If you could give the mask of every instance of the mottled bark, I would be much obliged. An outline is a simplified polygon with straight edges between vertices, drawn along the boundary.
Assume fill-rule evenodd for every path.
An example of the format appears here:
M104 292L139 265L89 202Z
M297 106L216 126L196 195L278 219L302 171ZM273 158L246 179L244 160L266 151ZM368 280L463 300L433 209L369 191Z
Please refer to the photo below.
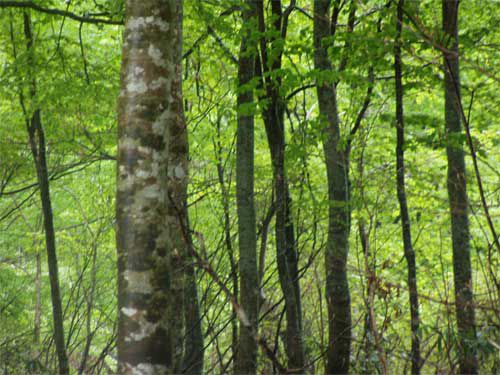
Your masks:
M329 336L326 365L326 373L331 374L347 373L349 369L349 364L351 341L351 325L350 296L346 268L349 245L350 217L349 196L349 150L343 150L339 144L341 134L337 106L336 88L334 82L317 81L317 92L321 119L325 124L323 145L327 172L329 208L329 220L327 246L325 257L326 285L326 295L328 308ZM314 26L315 68L322 71L332 70L332 65L328 57L326 40L331 34L329 11L330 0L314 0Z
M59 374L64 375L69 374L68 361L65 344L62 306L59 283L55 233L53 221L53 216L46 153L45 133L42 125L41 116L41 111L37 106L37 89L36 80L33 73L30 70L30 78L31 82L30 95L35 110L30 120L27 120L27 126L30 146L35 165L42 207L49 274L53 318L54 336L58 361ZM33 37L31 27L31 20L28 14L24 12L24 32L27 42L27 48L30 67L34 67L33 54ZM24 102L22 96L20 101Z
M283 44L287 31L287 24L289 13L283 14L280 0L274 0L270 3L273 20L271 28L274 32L272 37L268 40L263 36L260 41L261 56L258 66L258 72L261 78L261 84L265 91L265 97L260 98L269 101L262 113L272 162L274 187L275 191L276 219L275 231L276 239L276 255L280 285L285 301L286 324L285 337L285 350L287 355L289 371L294 371L302 372L305 360L302 329L302 319L301 298L298 269L298 258L291 207L292 203L286 174L285 155L285 127L284 116L286 103L280 94L282 79L278 74L274 79L270 73L281 70L282 60ZM264 5L262 1L258 1L259 21L259 27L262 34L266 33L264 10ZM267 54L270 50L274 57L270 67Z
M153 0L134 1L128 0L126 4L126 14L121 77L121 90L118 109L119 121L117 203L118 295L119 318L117 346L118 350L118 371L122 374L165 374L173 371L174 359L172 340L173 319L183 319L174 308L174 301L170 292L172 276L170 261L179 259L175 249L177 242L171 240L169 233L172 223L169 213L168 172L173 172L176 177L184 177L186 170L182 165L169 165L168 147L172 131L183 120L179 110L180 83L179 50L180 35L179 22L181 2L174 0L163 1ZM175 202L181 207L184 202Z
M410 325L411 329L411 352L412 374L419 374L421 361L420 354L419 311L417 284L416 264L415 253L413 247L411 233L411 227L406 195L405 182L405 167L404 150L405 138L403 92L401 50L401 36L403 21L404 0L399 0L397 8L396 31L397 29L394 50L395 87L396 99L396 130L397 134L396 157L396 169L397 193L400 209L404 254L407 264L409 296L411 321Z
M478 370L478 363L475 348L476 334L471 271L469 222L468 217L468 201L466 185L466 172L463 146L460 140L463 133L461 120L460 105L459 55L458 46L458 18L459 0L442 0L443 30L450 39L444 56L445 80L444 84L445 94L445 122L447 142L446 148L448 164L447 187L450 207L454 274L455 300L459 341L459 360L460 374L476 374Z
M237 103L238 107L237 128L236 184L239 245L240 255L239 261L240 281L240 305L245 312L249 322L249 328L240 323L239 342L235 366L235 374L256 374L257 344L255 337L258 330L259 292L256 244L256 222L254 202L254 119L252 106L253 102L253 91L249 84L254 75L255 48L251 45L250 41L256 20L256 12L255 1L247 0L244 4L244 9L242 13L244 28L239 57L238 78L238 92Z

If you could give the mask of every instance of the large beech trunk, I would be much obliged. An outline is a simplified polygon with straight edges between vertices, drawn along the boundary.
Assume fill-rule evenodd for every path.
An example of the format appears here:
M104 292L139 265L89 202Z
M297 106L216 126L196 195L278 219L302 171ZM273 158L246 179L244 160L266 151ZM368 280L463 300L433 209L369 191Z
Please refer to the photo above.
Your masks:
M122 374L164 374L174 372L173 336L178 326L172 322L175 302L170 290L177 291L175 282L177 275L172 273L172 264L177 267L182 256L180 249L174 248L179 244L170 237L174 219L169 215L168 172L181 179L188 173L183 165L169 165L169 147L173 129L184 126L180 104L181 90L179 20L182 2L177 0L160 1L156 0L127 0L126 5L126 14L121 77L121 90L118 109L119 121L117 203L118 297L119 318L118 333L118 372ZM185 202L175 201L177 207L182 207ZM177 312L174 319L182 319Z

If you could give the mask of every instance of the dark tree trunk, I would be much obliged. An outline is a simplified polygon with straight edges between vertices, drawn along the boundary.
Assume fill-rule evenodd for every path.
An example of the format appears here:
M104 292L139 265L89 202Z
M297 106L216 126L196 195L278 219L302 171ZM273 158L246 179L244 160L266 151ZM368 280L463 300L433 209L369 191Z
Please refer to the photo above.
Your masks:
M46 156L46 150L45 135L41 120L41 110L36 108L31 118L27 123L29 138L29 142L37 174L37 181L39 186L43 215L46 247L51 291L51 295L53 318L54 336L59 366L59 374L64 375L69 374L68 360L65 346L63 318L62 306L59 283L55 233L54 228L47 163ZM26 12L24 15L24 31L27 43L28 54L31 66L33 66L32 52L33 44L33 40L31 28L31 21L29 16ZM30 94L32 101L35 102L37 94L36 89L36 80L32 75Z
M181 373L197 375L203 373L204 355L204 341L202 329L202 324L200 312L197 287L196 270L192 264L187 264L185 270L185 292L184 296L185 302L184 306L185 334L184 354Z
M170 236L173 218L169 216L168 171L181 178L187 171L180 165L169 165L168 148L176 146L169 142L173 129L177 128L182 120L181 103L179 55L180 51L179 19L182 2L175 0L162 1L154 0L133 1L127 0L126 5L126 17L121 78L121 90L118 109L119 121L117 203L118 295L119 320L117 345L118 349L118 371L122 374L165 374L173 371L174 361L171 330L176 327L171 321L179 319L179 313L173 310L176 302L171 294L172 272L171 260L175 267L181 252L173 247L178 244ZM179 207L183 207L184 201L174 202Z
M254 140L253 89L248 85L254 76L255 49L251 44L251 38L253 33L252 26L256 19L256 11L255 0L246 0L242 14L244 31L239 57L238 78L239 87L237 101L238 109L237 140L236 175L237 207L239 243L240 256L239 260L240 282L240 306L245 311L249 324L249 328L241 325L235 368L235 374L255 374L257 366L257 343L254 336L258 330L259 292L256 244L256 220L254 202Z
M471 270L469 222L468 217L468 202L466 186L466 174L464 152L460 139L463 132L461 121L458 37L458 16L459 0L442 0L443 31L450 37L450 42L444 55L445 81L445 121L446 125L448 170L447 183L451 217L451 223L454 273L455 300L459 341L459 358L460 374L476 374L478 370L478 363L474 345L476 340L475 313L473 302L473 296Z
M285 148L284 109L278 98L274 97L264 115L264 121L272 160L276 210L276 225L275 230L276 236L277 262L280 284L285 300L286 326L285 337L285 347L290 370L296 369L301 372L304 365L304 353L302 333L301 296L300 290L298 268L298 259L294 235L294 228L291 215L291 202L285 168ZM273 96L278 93L273 92Z
M419 312L417 284L416 265L415 253L413 247L411 235L411 227L405 188L405 169L404 150L405 138L403 104L402 66L401 57L401 36L403 21L404 0L399 0L397 8L397 14L396 27L397 31L394 50L395 87L396 93L396 128L397 134L396 157L397 194L400 207L400 211L404 252L407 264L408 278L409 296L411 320L411 352L412 374L420 374L420 354Z
M339 147L340 135L340 127L337 106L336 88L333 82L317 82L317 90L320 116L324 124L325 139L323 144L328 180L329 218L327 247L325 258L326 284L326 295L328 307L329 335L329 341L327 355L326 374L343 374L349 372L349 364L351 341L351 324L350 297L346 267L349 248L350 215L349 198L349 149L343 150ZM314 30L315 68L323 71L332 70L332 65L329 59L327 51L326 38L331 36L329 10L330 0L314 0Z
M171 297L175 303L170 304L171 334L174 344L174 371L178 373L201 374L203 370L203 357L204 353L203 338L196 280L196 272L190 256L190 248L192 241L189 229L187 198L189 159L189 152L188 131L183 109L181 70L182 66L182 3L178 2L177 7L177 39L176 44L177 48L175 70L175 78L172 82L172 110L176 115L168 125L168 137L169 141L168 154L168 192L167 217L172 250L171 259L172 274L171 285ZM182 308L184 313L182 318L177 312Z
M36 272L35 281L36 299L35 308L34 331L34 345L35 343L37 354L38 352L40 343L41 325L42 303L42 299L41 294L42 290L42 286L41 273L42 275L41 266L41 255L39 250L37 248L36 261Z
M278 271L280 284L285 300L286 325L285 336L285 348L288 360L289 371L303 371L304 363L304 350L302 328L301 296L298 269L298 257L291 209L292 201L286 176L285 155L285 130L284 115L286 103L280 95L280 89L282 81L279 76L274 79L268 74L264 77L265 73L277 72L281 67L282 61L283 43L287 30L287 17L281 12L281 0L272 0L271 5L272 15L274 19L273 30L276 36L272 38L269 44L265 38L261 38L261 57L258 62L258 70L261 80L261 84L265 89L266 94L265 99L270 100L267 106L263 111L262 116L264 121L272 162L276 210L276 247ZM265 32L264 2L259 1L259 26L261 33ZM272 52L275 58L269 68L267 54L272 48L280 50ZM272 43L278 41L277 46Z

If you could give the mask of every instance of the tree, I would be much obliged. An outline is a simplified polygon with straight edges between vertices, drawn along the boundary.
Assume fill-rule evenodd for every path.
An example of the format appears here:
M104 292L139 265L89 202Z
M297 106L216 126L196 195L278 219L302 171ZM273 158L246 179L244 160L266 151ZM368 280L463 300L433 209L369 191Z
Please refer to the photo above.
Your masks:
M397 5L396 32L394 51L395 86L396 100L396 130L397 134L396 157L396 168L397 194L400 208L400 212L404 254L407 263L408 279L409 297L411 321L411 352L412 374L420 374L421 359L420 355L419 308L417 282L416 262L411 233L411 224L408 209L405 182L405 160L404 155L405 139L403 91L402 72L401 41L401 36L403 24L404 0L399 0Z
M289 18L294 6L292 2L283 13L281 0L272 0L271 5L271 26L267 29L264 5L264 1L257 1L258 9L260 40L260 55L257 61L257 70L260 80L260 87L263 93L259 98L262 103L262 117L265 127L272 165L276 211L276 223L275 227L276 241L276 258L280 284L285 302L286 324L285 337L285 349L288 359L288 366L302 373L305 361L302 328L302 313L298 266L298 256L292 212L292 202L286 170L285 149L286 142L285 111L287 105L282 88L283 80L281 74L283 53L288 29Z
M240 284L240 305L245 312L250 328L240 323L239 342L236 356L235 373L240 374L256 374L257 362L257 343L254 336L258 330L259 294L256 242L256 223L254 201L254 137L253 92L252 81L255 71L255 49L252 45L251 39L254 34L253 27L256 22L256 1L248 0L243 5L242 17L243 21L243 32L240 50L238 71L237 118L237 137L236 184L239 246L240 254L239 262Z
M30 73L31 82L30 91L30 97L34 111L32 115L28 115L24 100L24 94L20 94L21 105L25 114L30 146L35 166L41 201L45 234L45 239L48 263L51 293L54 334L59 366L59 374L64 375L69 374L69 369L64 336L63 313L59 281L59 276L53 215L46 152L45 132L42 125L41 114L41 110L37 104L37 85L33 70ZM27 45L28 61L34 64L33 53L34 45L31 19L28 13L24 13L24 33Z
M448 169L447 182L451 221L455 298L456 313L459 339L459 355L460 373L467 374L474 374L478 372L478 365L475 346L476 337L475 318L475 311L473 303L472 276L470 253L470 235L468 215L468 204L465 159L463 147L461 139L463 134L461 115L461 107L458 37L458 22L459 0L442 0L443 31L450 40L443 54L445 77L444 81L446 146Z
M0 305L0 372L5 374L106 373L142 373L381 373L459 373L472 362L476 372L498 373L499 312L498 237L494 225L499 213L498 81L495 66L499 2L472 0L460 2L460 44L443 26L455 17L445 3L446 17L435 19L442 1L316 0L316 9L308 0L162 1L128 2L120 122L116 119L126 2L121 0L92 1L0 0ZM447 146L451 157L462 151L459 178L449 169L459 186L455 198L449 199L447 185ZM467 232L469 253L452 254L457 231ZM459 131L446 130L445 119L460 117ZM476 329L476 336L464 330L464 323ZM469 270L454 269L454 259ZM459 57L460 69L449 69ZM460 225L454 217L469 219ZM117 253L121 272L117 279Z
M182 2L177 2L176 7L177 23L175 63L175 74L171 84L171 89L173 96L171 104L172 112L176 114L168 123L168 138L169 142L168 153L167 222L169 226L169 234L171 250L171 299L176 302L170 304L169 315L172 329L171 334L173 338L175 351L174 371L182 373L199 374L203 373L203 363L204 345L196 279L196 271L192 263L192 240L189 225L188 206L189 156L188 130L183 109L182 80L181 68L182 64L182 21L183 17ZM179 319L178 312L181 308L184 312L184 316Z
M179 57L180 29L179 15L181 3L175 0L163 1L152 0L140 1L129 0L126 4L126 14L121 77L121 88L118 111L119 117L117 203L118 295L119 323L118 330L118 369L120 373L165 374L173 371L172 322L175 301L170 294L172 277L171 260L175 255L170 233L168 191L169 148L174 146L170 141L172 122L178 123L182 116L179 100L181 95ZM182 165L175 165L174 171L178 177L187 173ZM181 207L185 202L174 202Z
M351 340L351 322L350 299L346 265L349 248L350 216L349 187L349 150L341 144L340 122L338 114L336 84L328 79L317 80L316 84L319 106L320 120L324 125L324 136L323 147L327 173L329 207L328 234L325 257L326 285L326 295L328 310L329 339L327 356L326 373L330 374L347 373L349 369ZM333 67L328 55L328 42L335 33L335 28L339 11L339 2L335 2L332 18L334 27L330 26L330 0L314 0L314 58L315 68L324 72L332 71Z

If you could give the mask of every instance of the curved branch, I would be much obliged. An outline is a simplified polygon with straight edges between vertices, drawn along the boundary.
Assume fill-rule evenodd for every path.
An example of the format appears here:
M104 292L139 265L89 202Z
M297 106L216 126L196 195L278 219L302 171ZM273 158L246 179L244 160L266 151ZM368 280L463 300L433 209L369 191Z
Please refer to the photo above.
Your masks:
M45 8L32 2L26 1L0 1L0 8L17 8L32 9L39 12L54 15L66 17L83 23L98 24L121 25L125 24L123 20L116 20L100 18L92 18L86 15L80 15L70 12L58 9Z

